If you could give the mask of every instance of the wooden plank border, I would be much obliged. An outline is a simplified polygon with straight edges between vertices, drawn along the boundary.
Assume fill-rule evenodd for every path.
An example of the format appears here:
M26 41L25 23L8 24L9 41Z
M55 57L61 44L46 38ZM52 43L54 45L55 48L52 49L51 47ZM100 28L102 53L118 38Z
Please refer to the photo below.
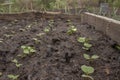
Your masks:
M95 29L101 31L105 34L107 35L112 39L117 42L118 42L119 45L120 43L120 21L119 21L109 18L103 16L97 15L90 13L87 12L83 13L81 17L81 21L82 23L86 23L95 27Z

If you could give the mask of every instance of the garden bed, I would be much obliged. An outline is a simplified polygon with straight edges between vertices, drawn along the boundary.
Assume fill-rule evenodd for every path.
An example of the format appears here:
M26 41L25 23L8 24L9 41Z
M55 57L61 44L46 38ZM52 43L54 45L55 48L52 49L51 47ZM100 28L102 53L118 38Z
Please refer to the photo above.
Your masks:
M80 76L85 73L80 69L82 65L92 66L95 70L91 75L94 79L95 80L120 80L120 52L119 50L115 48L116 44L116 43L107 36L98 31L95 30L95 28L86 24L81 24L77 17L66 16L61 14L54 15L50 15L34 13L28 13L24 15L18 15L13 14L9 15L1 15L0 18L1 18L0 23L0 80L11 80L9 75L15 75L12 77L17 77L15 76L19 75L18 80L91 80L88 78L84 78ZM89 50L84 49L83 43L79 42L77 38L84 38L89 39L89 44L93 45L89 49ZM99 57L100 58L90 61L92 60L86 60L83 55L85 53L89 55L98 55ZM69 34L68 29L72 26L74 26L78 30L71 34ZM32 50L30 54L23 54L25 53L24 48L29 46ZM9 17L9 19L6 18Z

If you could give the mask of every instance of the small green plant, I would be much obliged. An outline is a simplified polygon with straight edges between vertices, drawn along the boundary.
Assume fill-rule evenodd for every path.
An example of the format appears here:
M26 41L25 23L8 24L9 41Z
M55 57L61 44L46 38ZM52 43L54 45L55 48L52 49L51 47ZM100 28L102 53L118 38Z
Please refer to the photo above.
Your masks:
M12 74L8 75L8 78L12 80L18 80L19 76L20 75L15 75Z
M69 34L70 35L76 32L77 30L78 29L74 26L72 26L68 29L67 34Z
M36 52L36 51L33 47L27 46L21 46L21 47L23 50L23 55L19 55L19 56L26 57L28 55L30 55Z
M20 68L19 67L23 65L19 63L17 59L12 60L13 63L15 63L16 67Z
M85 73L81 76L87 78L88 78L92 80L93 80L95 79L91 76L89 75L93 73L94 73L94 68L90 66L82 65L81 68L81 70Z
M54 21L55 20L50 20L49 22L48 20L49 26L49 27L53 27Z
M48 27L44 29L45 34L46 33L50 32L50 28Z
M92 44L88 43L84 43L84 47L82 47L83 49L88 50L92 47Z
M43 31L47 32L46 33L50 31L51 30L52 32L54 25L54 20L49 20L48 23L47 29Z
M115 48L119 50L120 50L120 46L118 45L116 45Z
M32 27L32 24L30 24L26 26L25 29L28 30Z
M94 60L99 58L99 56L97 55L93 55L91 56L87 54L83 54L84 58L87 60Z
M88 50L92 47L92 44L89 43L89 39L88 39L84 37L79 37L77 41L83 44L84 47L82 47L83 49Z
M87 42L86 41L86 38L84 37L79 37L78 40L78 42L83 43Z
M71 26L72 25L71 20L67 20L68 25Z
M27 54L33 53L37 51L32 47L28 46L21 46L21 48L22 48L24 53Z
M36 43L41 43L39 42L41 41L36 38L32 38L35 42Z

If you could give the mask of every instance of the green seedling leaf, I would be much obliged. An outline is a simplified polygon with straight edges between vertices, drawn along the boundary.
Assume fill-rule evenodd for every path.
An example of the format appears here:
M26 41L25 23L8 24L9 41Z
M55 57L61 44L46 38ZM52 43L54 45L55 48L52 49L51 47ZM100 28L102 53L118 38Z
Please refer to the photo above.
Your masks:
M116 49L120 50L120 46L118 45L114 46L116 47Z
M25 46L21 46L22 49L25 49L27 47Z
M68 29L67 34L71 35L69 34L71 34L73 33L69 30Z
M34 43L40 43L40 40L36 39L38 38L34 38L32 39L36 42Z
M93 47L92 46L92 45L88 43L84 43L84 47L89 48Z
M74 26L72 26L68 29L67 33L70 35L76 32L77 30L78 29Z
M29 46L27 46L27 47L25 48L29 50L33 48Z
M45 27L44 32L48 33L50 30L50 28L46 28Z
M52 25L53 24L49 24L50 28Z
M97 55L93 55L91 56L87 54L83 54L84 58L88 60L94 60L99 58L99 56Z
M82 46L83 49L88 50L91 48L83 47Z
M19 67L23 64L19 64L17 59L12 60L13 63L15 63L16 67Z
M93 59L98 59L100 57L98 55L94 55L90 58Z
M27 56L26 54L20 54L16 56L23 58Z
M73 31L76 32L77 30L78 29L74 28Z
M29 54L31 52L27 49L24 49L23 53L25 54Z
M83 74L82 77L88 78L92 80L94 80L94 78L92 76L86 75Z
M71 29L75 31L77 31L77 28L75 26L71 26Z
M84 58L86 59L90 59L90 56L87 54L83 54Z
M37 38L33 38L33 40L38 41L38 39Z
M18 63L17 62L16 67L19 67L23 65Z
M14 63L18 63L18 61L19 60L15 59L11 61Z
M88 75L94 73L94 68L90 66L83 65L82 64L81 69L84 73Z
M9 76L8 74L8 78L12 79L13 80L17 80L19 77L19 75L14 75L10 74Z
M30 49L30 53L31 51L32 53L37 51L33 49Z
M30 55L32 53L36 52L36 51L33 47L27 46L21 46L21 47L23 50L23 54L21 55L25 56Z
M79 37L78 39L78 43L79 42L83 43L86 42L86 38L84 37Z

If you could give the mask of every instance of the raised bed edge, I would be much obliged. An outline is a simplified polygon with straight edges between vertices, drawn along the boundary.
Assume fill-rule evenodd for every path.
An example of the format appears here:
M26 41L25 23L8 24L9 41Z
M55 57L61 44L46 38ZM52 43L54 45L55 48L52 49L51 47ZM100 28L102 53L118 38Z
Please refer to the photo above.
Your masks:
M68 19L67 18L73 19L72 18L79 20L81 20L81 17L78 15L73 15L63 14L59 12L22 12L24 13L19 13L5 14L0 14L0 20L8 20L21 19L35 19L36 17L39 18L51 18L49 19L56 18L61 18L66 19L64 18Z
M120 43L120 21L115 20L113 19L98 15L91 13L86 12L84 13L83 13L81 17L81 21L82 23L86 23L95 27L95 29L101 31L105 34L107 35L112 39L117 42L118 42L119 45Z

